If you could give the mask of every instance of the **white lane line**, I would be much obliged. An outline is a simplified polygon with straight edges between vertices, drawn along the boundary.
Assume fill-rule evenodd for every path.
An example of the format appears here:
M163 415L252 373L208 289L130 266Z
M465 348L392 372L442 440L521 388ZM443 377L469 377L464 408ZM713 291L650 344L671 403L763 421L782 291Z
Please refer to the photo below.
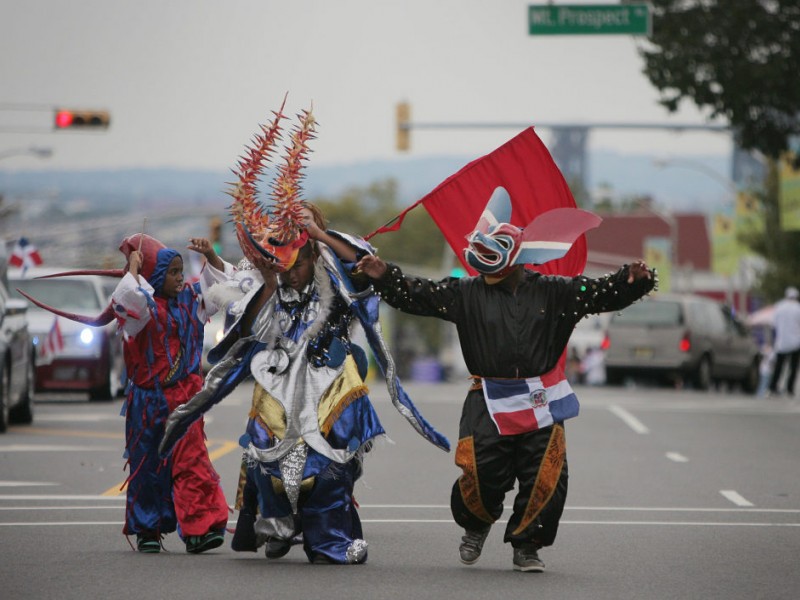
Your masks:
M689 461L689 459L683 455L679 453L675 452L667 452L666 457L670 460L674 462L681 463L685 463Z
M61 452L78 451L82 452L89 451L111 451L120 450L116 446L112 447L104 446L57 445L18 444L11 444L9 445L0 445L0 453L9 452Z
M639 420L625 409L617 405L609 405L609 410L618 417L634 431L639 434L649 434L650 430Z
M735 523L717 522L691 522L657 521L584 521L562 520L561 525L587 525L594 526L598 525L615 526L625 525L681 527L695 527L699 526L720 527L800 527L800 523L746 522ZM36 527L105 526L119 526L122 521L114 521L37 522L16 523L10 522L0 522L0 527ZM405 524L430 524L434 523L454 526L452 519L362 519L362 523ZM497 520L496 524L506 524L507 520ZM236 521L229 521L228 525L234 525Z
M19 481L0 481L0 487L22 487L45 486L56 486L61 484L52 482L41 482Z
M734 490L720 490L721 495L722 495L731 502L736 505L742 507L755 506L751 502L746 499Z
M86 414L52 414L40 416L36 415L36 423L49 422L64 422L73 423L86 422L97 423L103 421L121 421L120 415L113 415L88 413Z

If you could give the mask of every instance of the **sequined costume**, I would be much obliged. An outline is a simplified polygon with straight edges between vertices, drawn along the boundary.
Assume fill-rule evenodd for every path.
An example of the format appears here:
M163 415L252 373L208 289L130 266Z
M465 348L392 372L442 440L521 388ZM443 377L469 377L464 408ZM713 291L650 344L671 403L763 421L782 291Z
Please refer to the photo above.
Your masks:
M342 262L321 242L312 282L299 292L283 284L261 308L253 322L252 331L242 331L241 319L262 288L256 271L244 271L226 286L238 286L244 296L228 308L234 320L221 343L208 356L216 365L209 371L204 390L172 416L161 448L166 452L188 422L222 398L250 374L256 380L246 433L241 439L245 461L238 502L240 512L233 549L253 551L269 540L289 541L302 531L304 551L310 561L341 564L362 563L368 555L353 495L354 484L361 474L364 454L370 449L375 438L385 433L363 383L367 368L365 352L351 341L351 329L356 322L362 326L384 376L395 407L422 436L445 450L450 444L423 419L403 390L395 374L394 363L383 342L377 317L379 298L369 289L357 291ZM346 239L362 253L370 251L369 245L350 236L328 232Z
M567 468L563 418L555 416L555 423L513 435L501 435L487 410L481 379L515 383L546 374L557 366L576 323L587 314L622 309L652 289L653 279L638 279L629 285L627 265L615 273L601 278L545 276L526 269L514 292L503 280L490 286L482 276L459 279L447 278L436 282L404 275L397 266L390 264L384 276L372 283L388 304L407 313L436 317L455 323L466 365L476 381L466 397L461 416L456 462L463 472L452 488L451 509L455 521L467 530L484 530L501 516L505 494L519 482L511 516L506 527L504 540L516 547L531 543L538 547L551 545L555 539L567 492Z
M218 476L210 460L206 446L202 420L196 420L168 459L158 457L158 446L169 413L201 389L203 381L200 369L204 324L207 319L200 284L185 285L176 298L168 299L159 295L166 267L179 252L164 247L155 253L148 253L144 248L145 264L138 280L129 273L125 274L112 295L112 305L124 335L124 352L129 384L124 411L126 420L126 452L129 470L124 533L158 537L177 530L182 539L225 530L229 514Z

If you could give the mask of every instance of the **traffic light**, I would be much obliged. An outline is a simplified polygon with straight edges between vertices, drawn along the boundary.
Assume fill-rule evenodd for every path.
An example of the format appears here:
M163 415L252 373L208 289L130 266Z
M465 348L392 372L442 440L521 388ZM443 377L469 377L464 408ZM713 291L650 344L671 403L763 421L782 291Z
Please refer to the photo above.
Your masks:
M108 111L102 110L86 110L64 109L59 108L55 110L54 123L55 130L78 128L85 129L90 129L108 128L110 124L110 115Z
M399 102L396 107L396 150L405 152L410 150L410 104L407 102Z

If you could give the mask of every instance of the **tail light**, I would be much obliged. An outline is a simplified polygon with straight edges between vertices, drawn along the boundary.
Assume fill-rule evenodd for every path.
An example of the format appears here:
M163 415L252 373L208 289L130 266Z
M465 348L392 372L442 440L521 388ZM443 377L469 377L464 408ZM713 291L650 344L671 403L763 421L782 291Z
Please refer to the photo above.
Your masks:
M687 330L683 335L679 343L679 350L682 352L689 352L691 348L691 344L689 332Z
M600 346L601 350L606 351L610 348L610 339L608 333L606 333L602 341Z

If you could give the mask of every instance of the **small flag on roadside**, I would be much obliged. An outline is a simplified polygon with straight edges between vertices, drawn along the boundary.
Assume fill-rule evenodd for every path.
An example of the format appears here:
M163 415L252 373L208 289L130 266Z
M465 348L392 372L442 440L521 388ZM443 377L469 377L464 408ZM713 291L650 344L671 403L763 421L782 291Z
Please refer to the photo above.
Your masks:
M25 271L30 267L34 267L42 264L42 259L37 248L24 237L20 237L16 243L9 259L9 265L15 267L20 267Z
M39 352L40 364L45 364L51 362L56 354L64 348L64 342L60 327L58 318L56 317L46 337L41 342Z

